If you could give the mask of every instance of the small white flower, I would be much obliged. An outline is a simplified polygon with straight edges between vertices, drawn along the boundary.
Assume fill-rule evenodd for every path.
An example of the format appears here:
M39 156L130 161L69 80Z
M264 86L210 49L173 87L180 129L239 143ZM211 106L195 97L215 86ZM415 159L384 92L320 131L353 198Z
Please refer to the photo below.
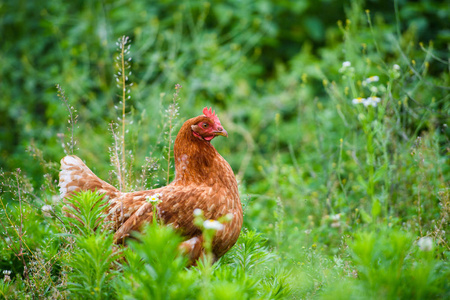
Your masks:
M333 222L336 222L340 220L340 214L335 214L337 215L331 215L330 218Z
M372 93L377 93L378 92L378 88L376 86L372 86L371 85L370 90Z
M51 205L45 205L43 206L42 206L41 210L45 213L51 212L53 209Z
M203 225L205 229L213 229L217 231L219 231L223 229L225 227L221 223L215 220L210 219L205 221L204 221Z
M198 208L194 209L194 213L193 211L194 216L201 216L202 214L202 210Z
M366 83L371 83L380 81L379 80L379 76L372 76L366 79L365 80Z
M351 62L349 61L344 61L342 64L343 69L344 68L349 67L351 66Z
M365 103L363 102L367 99L360 97L353 99L352 102L354 105L360 104Z
M313 231L311 229L308 229L303 232L308 235Z
M44 216L47 217L51 217L51 212L53 211L53 207L50 205L44 205L44 207L43 205L41 209L42 211Z
M377 103L370 100L367 100L363 103L365 107L372 106L372 107L376 107L377 105Z
M433 239L429 237L423 237L418 240L417 244L420 249L420 250L425 251L431 251L433 248L434 242L433 244Z
M6 275L10 275L11 273L11 271L9 270L3 270L3 274Z
M367 100L369 100L373 102L378 103L381 101L381 98L374 96L370 96L372 97L368 97Z
M333 228L337 228L340 227L340 222L338 221L336 222L331 223L331 227Z
M399 71L401 69L399 65L398 64L394 64L393 67L394 70Z
M145 197L147 202L158 202L160 201L160 197L163 195L159 193L157 193L151 196L147 196Z
M363 103L365 107L370 106L376 107L377 105L381 100L381 98L373 96L366 98L365 101Z
M351 62L349 61L345 61L342 63L342 67L339 70L340 73L345 73L350 72L350 73L354 72L354 69L355 68L351 67Z
M339 213L340 214L330 215L329 217L332 222L331 225L332 228L336 228L340 227L341 224L340 221L341 214Z

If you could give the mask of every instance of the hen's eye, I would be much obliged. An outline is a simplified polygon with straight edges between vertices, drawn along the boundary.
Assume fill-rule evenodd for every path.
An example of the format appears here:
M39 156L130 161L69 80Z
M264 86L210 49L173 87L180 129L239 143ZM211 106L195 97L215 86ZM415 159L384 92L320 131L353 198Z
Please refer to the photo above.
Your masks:
M203 123L202 126L203 128L207 128L208 126L208 124L207 123Z

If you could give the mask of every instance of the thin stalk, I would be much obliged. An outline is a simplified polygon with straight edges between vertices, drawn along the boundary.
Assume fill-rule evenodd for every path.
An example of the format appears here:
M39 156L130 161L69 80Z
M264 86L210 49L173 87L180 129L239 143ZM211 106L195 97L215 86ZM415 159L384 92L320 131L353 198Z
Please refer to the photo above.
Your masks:
M123 185L122 170L119 159L119 155L117 151L118 145L117 147L118 143L117 137L114 131L114 127L112 122L110 125L111 131L113 135L114 141L114 156L115 158L114 163L116 164L116 168L118 173L119 181L119 190L122 191L123 189Z
M130 95L126 95L131 92L127 88L132 86L134 84L128 82L131 71L129 71L131 58L130 55L130 39L126 36L122 36L116 44L119 52L115 59L116 61L117 74L115 75L117 86L122 92L117 96L121 99L122 104L120 108L116 106L114 107L120 112L118 112L121 117L117 117L119 121L117 127L121 127L122 133L118 137L119 155L117 158L121 183L121 191L127 190L129 185L128 180L129 178L126 179L127 171L126 132L126 117L127 99L130 99ZM131 167L131 161L128 162L130 169Z
M394 6L396 22L396 27L397 37L400 41L401 37L400 22L400 19L398 7L398 1L396 0L394 0Z
M167 186L170 182L170 170L171 154L171 150L172 132L172 118L169 118L169 126L168 147L167 164Z
M69 104L69 100L67 98L65 94L65 92L59 84L57 84L56 87L58 91L58 95L66 107L67 110L69 114L69 119L68 121L70 125L71 126L67 128L70 132L70 143L69 147L70 153L68 150L66 154L72 154L73 154L75 149L76 142L74 136L74 129L75 125L77 122L78 115L74 116L73 111L73 107ZM66 145L62 137L62 142L64 149L65 153L66 151Z
M173 120L177 117L178 113L178 107L177 102L178 98L178 94L182 86L176 83L175 88L175 92L173 95L172 103L167 110L169 123L168 133L168 142L167 163L167 169L166 180L168 185L170 182L170 167L171 157L172 137L172 133L174 124Z
M373 138L373 134L374 133L370 132L367 135L367 145L369 173L368 191L368 194L372 200L373 202L374 190L374 157Z
M382 57L382 55L379 47L375 36L375 32L373 28L370 15L370 11L368 10L366 10L366 13L368 22L372 37L375 48L379 57ZM385 68L386 67L386 63L381 58L380 63L383 64Z
M125 142L125 119L126 97L126 85L125 64L125 55L124 50L126 42L125 35L123 38L122 36L121 49L121 60L122 82L122 162L124 169L125 167L125 151L126 147Z
M337 175L339 182L341 188L344 193L345 198L348 205L348 203L347 193L342 180L342 179L340 175L342 159L343 145L343 139L340 139L340 146L338 162L337 169Z
M29 280L28 273L28 269L26 263L24 259L23 246L22 242L23 230L23 216L22 203L22 199L20 191L20 186L18 174L16 174L16 180L18 191L19 204L20 214L20 225L18 235L20 236L19 243L19 251L18 255L22 261L24 268L23 275L27 280L28 281ZM18 172L20 171L18 168Z

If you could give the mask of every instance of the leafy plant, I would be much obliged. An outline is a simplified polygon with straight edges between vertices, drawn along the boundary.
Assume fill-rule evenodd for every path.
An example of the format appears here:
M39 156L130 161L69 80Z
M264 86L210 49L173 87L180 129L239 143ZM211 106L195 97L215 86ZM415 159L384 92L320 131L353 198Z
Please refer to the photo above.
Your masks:
M128 248L124 253L124 258L128 263L123 266L123 273L121 276L121 280L117 280L115 288L117 293L125 299L145 299L149 298L156 299L186 299L194 295L196 289L192 287L194 283L193 277L189 272L185 272L184 269L187 263L187 258L179 254L178 246L182 240L180 236L174 232L172 228L154 224L152 225L147 225L141 234L136 234L137 240L132 240L128 242Z
M65 215L63 218L76 235L87 235L85 236L93 235L99 227L106 227L105 220L106 215L103 213L108 202L108 198L101 194L90 191L82 191L74 194L65 200L66 204L63 209L65 211Z
M118 249L113 249L113 236L110 234L92 234L85 236L77 236L73 246L71 255L66 254L66 261L67 267L66 271L67 288L70 292L70 297L77 299L100 299L111 298L115 295L112 287L111 282L118 273L114 268L117 264L116 261L119 257Z

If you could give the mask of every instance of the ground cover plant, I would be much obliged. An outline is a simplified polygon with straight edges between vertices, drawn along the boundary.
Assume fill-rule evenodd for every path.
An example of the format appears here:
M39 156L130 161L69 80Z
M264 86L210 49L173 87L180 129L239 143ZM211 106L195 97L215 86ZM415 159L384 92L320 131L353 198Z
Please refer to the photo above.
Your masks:
M32 1L8 1L0 5L1 57L0 184L0 297L7 299L44 298L73 299L445 299L450 297L449 231L450 197L449 130L450 100L448 4L437 1L395 1L386 6L370 1L149 1L95 2L53 0L41 5ZM173 178L173 139L184 120L194 116L205 106L214 106L230 136L213 143L235 171L244 208L244 228L236 245L213 266L206 257L196 267L186 268L186 259L178 255L179 236L171 229L154 222L125 247L113 245L113 233L102 229L103 220L101 195L89 192L77 194L73 200L80 209L73 212L83 223L65 217L57 188L59 161L65 154L76 154L89 163L95 173L124 191L147 189L165 185Z

